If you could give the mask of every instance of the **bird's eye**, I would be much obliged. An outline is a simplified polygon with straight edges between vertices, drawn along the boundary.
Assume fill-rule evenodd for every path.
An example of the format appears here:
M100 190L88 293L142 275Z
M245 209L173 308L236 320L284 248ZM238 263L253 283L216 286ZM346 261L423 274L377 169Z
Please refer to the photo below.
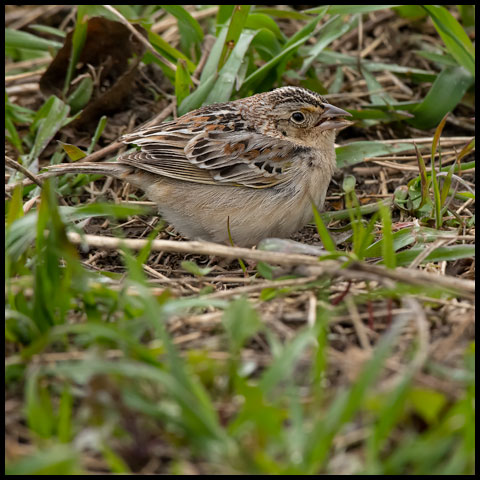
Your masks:
M295 112L291 115L291 119L296 123L301 123L305 121L305 117L303 113L298 111L296 112Z

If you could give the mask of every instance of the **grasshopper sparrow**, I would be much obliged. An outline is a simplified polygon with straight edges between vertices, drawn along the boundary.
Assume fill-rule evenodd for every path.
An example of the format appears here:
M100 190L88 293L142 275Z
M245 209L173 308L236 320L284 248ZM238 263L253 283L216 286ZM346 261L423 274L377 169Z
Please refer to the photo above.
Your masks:
M336 131L352 124L345 118L349 113L328 103L322 96L306 89L288 86L234 101L202 107L175 120L151 127L141 128L120 138L124 143L138 145L139 151L122 154L116 162L70 164L51 166L48 170L60 173L100 173L125 180L144 191L149 199L158 204L159 213L181 233L189 238L225 243L229 241L227 222L234 242L240 246L253 246L265 237L289 237L312 218L312 202L318 209L322 208L327 189L336 165L334 145Z

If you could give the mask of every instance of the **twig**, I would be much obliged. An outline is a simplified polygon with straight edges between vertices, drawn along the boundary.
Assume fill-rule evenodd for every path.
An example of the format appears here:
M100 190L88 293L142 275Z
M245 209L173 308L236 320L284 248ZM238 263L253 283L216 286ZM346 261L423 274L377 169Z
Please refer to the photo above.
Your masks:
M451 238L449 239L438 239L431 244L420 253L411 263L408 268L413 270L417 268L430 254L438 248L452 240Z
M25 72L13 75L7 76L5 76L5 84L13 83L19 81L20 81L34 77L38 75L40 79L40 77L46 70L45 68L41 68L41 69L29 72Z
M281 288L305 285L316 280L318 276L314 276L284 280L262 282L251 285L238 287L231 289L219 291L205 296L205 298L212 299L222 299L261 291L267 288L275 287L276 288Z
M462 205L460 207L456 212L457 215L461 215L459 214L463 212L463 210L464 210L473 203L475 199L474 198L470 198Z
M475 289L475 282L450 276L440 276L421 270L417 270L413 271L405 268L388 269L378 265L374 265L358 262L349 267L352 269L385 278L405 283L423 286L441 287L455 292L466 298L474 299Z
M20 172L30 179L33 183L36 183L39 187L43 187L43 184L41 180L27 169L23 166L14 160L7 156L5 156L5 161L7 165L16 170Z
M5 65L5 73L9 72L13 70L26 69L38 67L41 67L50 63L51 61L51 57L43 57L39 58L33 59L17 62L13 62Z
M138 128L143 128L157 125L161 123L169 116L174 113L175 109L175 101L171 101L168 106L164 109L157 115L142 125L137 127Z
M432 137L420 137L416 138L401 139L381 140L377 140L381 143L385 144L406 143L431 143L434 138ZM471 141L475 137L469 136L460 136L458 137L448 137L442 138L442 145L443 147L452 145L460 143L466 143Z
M39 86L38 82L33 82L35 83L27 83L19 85L7 86L6 89L6 93L9 95L18 95L29 94L33 92L37 92L39 88Z
M365 326L362 322L360 318L358 310L351 295L347 295L345 298L345 303L347 307L349 314L351 320L362 348L367 351L371 351L371 347L366 330Z
M201 57L194 72L192 76L199 79L206 63L208 59L216 39L214 36L209 34L205 36L202 47L203 52Z
M69 5L42 5L32 10L26 8L20 9L21 16L12 23L8 25L10 29L19 30L25 26L33 22L38 18L42 16L53 15L65 8Z
M460 177L454 174L452 174L452 180L454 180L460 183L468 189L470 193L474 194L475 196L475 190L474 190L469 186L467 182ZM442 176L447 176L448 174L448 172L439 172L435 175L437 175L437 177Z
M458 295L467 298L473 298L475 291L475 282L448 276L440 276L420 270L412 271L401 267L393 270L377 265L372 265L362 262L351 263L346 269L341 261L333 260L326 260L321 262L315 257L302 254L288 254L276 252L255 250L244 248L227 246L210 242L192 241L179 242L167 240L153 240L151 246L152 251L158 251L174 253L194 253L204 255L218 256L231 259L240 258L247 260L260 261L279 265L304 266L304 274L320 276L326 275L346 277L347 278L384 280L388 279L409 284L437 286L454 292ZM140 250L149 242L143 239L123 239L91 235L80 235L75 232L69 232L68 236L71 242L78 245L85 245L98 248L117 249L122 245L133 250Z
M379 157L368 157L364 159L364 163L370 161L377 165L387 168L403 171L418 171L418 166L414 165L409 165L399 164L392 162L384 161L376 159ZM454 156L452 158L444 160L442 163L445 165L455 160ZM431 172L431 167L426 167L426 172ZM468 170L470 171L474 170L474 167Z

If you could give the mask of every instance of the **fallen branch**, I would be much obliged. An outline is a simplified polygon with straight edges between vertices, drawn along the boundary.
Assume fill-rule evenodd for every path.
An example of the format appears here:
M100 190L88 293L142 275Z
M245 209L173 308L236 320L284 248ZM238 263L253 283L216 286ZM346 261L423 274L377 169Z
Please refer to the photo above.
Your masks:
M290 254L228 246L209 242L195 241L188 241L152 240L151 250L172 253L197 254L215 256L232 259L242 258L246 260L261 261L272 264L296 267L303 267L300 272L304 275L321 276L326 275L364 280L368 279L383 282L390 280L415 285L439 287L450 291L461 297L473 299L475 291L475 282L454 277L437 275L421 270L410 270L402 268L391 269L378 265L373 265L362 262L356 262L345 267L344 263L338 260L325 260L320 262L317 257L303 254ZM92 235L80 235L75 232L69 232L68 237L72 243L96 248L117 249L123 246L135 251L143 249L148 241L143 239L122 239L118 238Z

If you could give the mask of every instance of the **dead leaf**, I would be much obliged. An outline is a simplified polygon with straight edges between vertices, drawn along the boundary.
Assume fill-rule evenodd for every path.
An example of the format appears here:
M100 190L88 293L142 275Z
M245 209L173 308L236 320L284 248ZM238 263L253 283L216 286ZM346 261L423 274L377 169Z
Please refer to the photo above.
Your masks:
M75 79L89 74L93 78L94 88L90 100L79 116L70 126L78 128L94 129L100 116L122 110L126 104L126 100L131 92L139 63L143 55L145 48L131 33L123 24L100 17L94 17L88 20L87 33L85 43L75 70L67 97L73 92L77 85ZM63 98L63 89L71 52L73 31L67 35L64 44L40 80L40 88L43 94L47 96L53 94ZM135 27L146 37L146 31L139 26Z

